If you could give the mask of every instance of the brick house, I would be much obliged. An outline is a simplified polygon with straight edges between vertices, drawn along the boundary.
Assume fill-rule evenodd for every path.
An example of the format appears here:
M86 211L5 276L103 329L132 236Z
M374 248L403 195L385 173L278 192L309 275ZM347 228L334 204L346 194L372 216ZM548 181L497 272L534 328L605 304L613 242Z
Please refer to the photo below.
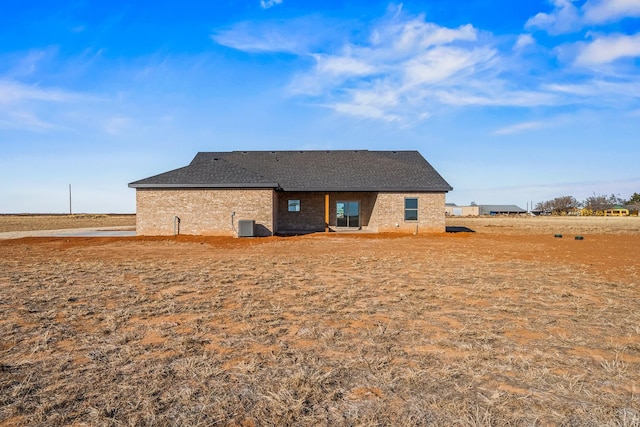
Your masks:
M194 235L267 235L325 231L360 230L375 232L443 232L445 228L445 193L453 189L430 164L416 151L331 150L327 151L259 151L199 152L188 166L130 183L129 187L136 189L137 235L172 235L177 233ZM245 234L249 223L252 230L250 234Z

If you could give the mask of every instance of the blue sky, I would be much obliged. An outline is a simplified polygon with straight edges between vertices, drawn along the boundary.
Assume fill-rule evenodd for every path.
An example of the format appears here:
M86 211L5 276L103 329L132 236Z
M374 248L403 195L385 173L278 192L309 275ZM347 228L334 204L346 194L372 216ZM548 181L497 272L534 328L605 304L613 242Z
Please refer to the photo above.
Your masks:
M135 193L126 183L188 164L197 151L323 149L419 150L454 188L446 200L458 204L517 204L522 206L567 194L582 200L595 193L627 197L640 189L640 0L457 0L407 1L403 3L368 1L233 0L126 2L4 0L0 24L0 213L68 213L68 184L72 185L74 212L135 212Z

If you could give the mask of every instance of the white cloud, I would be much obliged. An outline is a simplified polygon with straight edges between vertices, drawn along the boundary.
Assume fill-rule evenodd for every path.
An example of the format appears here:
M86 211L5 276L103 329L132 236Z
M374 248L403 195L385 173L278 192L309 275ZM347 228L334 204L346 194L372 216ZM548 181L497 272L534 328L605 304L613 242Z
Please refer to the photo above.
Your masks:
M540 121L528 121L501 128L496 130L491 134L496 135L508 135L521 133L532 130L544 128L544 127L548 126L548 123Z
M0 108L0 129L24 130L41 133L56 128L56 125L43 120L33 113L29 111L12 109L8 110L4 110Z
M585 65L585 66L611 63L621 58L630 57L636 57L640 56L640 33L631 36L615 34L597 38L592 42L581 46L575 60L576 65Z
M439 26L436 24L424 21L424 16L420 16L403 23L398 17L394 20L385 24L374 30L371 37L371 41L374 46L388 45L398 54L405 52L411 52L421 48L429 48L435 46L448 44L457 41L473 41L477 39L477 30L470 24L464 25L454 29Z
M586 26L601 25L618 21L624 18L632 17L640 17L640 0L589 0L580 7L576 7L577 0L551 0L554 7L552 13L538 13L527 21L526 28L540 29L548 32L553 35L570 33L578 31Z
M531 34L523 34L518 37L518 38L514 47L517 50L521 50L526 47L532 45L536 44L535 40Z
M282 0L260 0L260 4L263 9L268 9L274 6L274 5L278 5L282 3Z
M617 21L618 20L627 17L640 17L640 1L636 0L589 0L583 7L585 22L597 24Z
M561 99L553 94L542 91L533 91L509 90L502 87L498 84L488 82L484 87L469 87L462 89L453 88L439 91L436 94L439 100L444 104L462 106L501 106L518 107L549 106L558 105L564 103Z
M343 102L338 102L328 106L336 112L351 116L369 119L378 119L387 122L402 122L403 120L401 116L388 112L388 109L371 104L353 102L349 103Z
M317 17L303 17L295 19L283 21L240 22L228 28L215 31L210 37L215 43L241 51L258 53L263 52L280 52L298 54L306 54L315 46L320 45L323 40L332 37L332 32L326 23L319 22Z
M52 111L57 111L51 108L49 104L73 103L86 98L78 94L62 90L41 88L35 85L27 85L19 82L8 80L0 80L0 128L9 129L26 130L36 132L43 132L61 127L62 126L42 117L50 116Z
M545 30L552 34L559 34L572 32L581 28L581 19L579 11L574 5L574 0L553 0L554 10L550 13L539 13L528 20L525 26L527 28L537 28Z
M368 41L357 45L348 44L336 53L313 54L316 64L312 71L299 75L293 82L290 89L293 94L326 97L331 100L322 104L340 113L392 122L423 120L431 114L428 110L428 104L436 100L434 88L451 85L467 85L493 66L497 52L493 48L477 43L478 32L472 25L465 25L455 28L447 28L425 21L423 17L404 19L401 14L397 13L380 22L372 31Z
M319 33L314 29L324 28L323 21L313 21L311 29L304 25L305 20L253 24L246 22L211 36L219 43L237 49L253 52L288 52L313 60L313 65L294 76L288 87L289 94L309 97L312 104L329 108L341 114L403 124L414 124L437 113L443 106L514 107L562 106L588 103L614 105L610 101L612 92L634 103L638 92L634 85L634 73L600 69L597 81L589 69L565 65L603 64L627 56L635 56L640 42L635 36L600 37L590 44L569 43L554 49L524 49L537 43L532 34L521 34L511 49L505 48L503 41L468 24L449 28L425 20L425 15L409 16L398 7L369 27L369 36L336 44L343 37L339 34L332 36L332 43L319 43L307 35ZM539 25L558 32L580 26L581 12L572 0L554 0L555 12L548 15L542 14L530 21L529 26ZM560 61L551 67L546 62L552 54L561 55ZM518 131L515 127L502 132ZM533 56L526 56L532 50Z
M316 61L316 67L319 73L338 76L354 76L369 75L376 72L376 67L372 64L367 63L362 60L348 56L332 56L320 54L314 54L313 56Z
M482 68L486 63L490 63L494 55L494 51L490 49L486 48L471 49L452 46L440 46L432 49L409 60L403 64L406 86L412 86L426 84L432 84L449 81L455 76L462 77L472 75L477 71L478 67Z
M615 106L624 100L640 98L640 82L632 81L609 81L595 78L579 83L551 83L543 85L543 89L554 93L566 95L575 102L578 102L578 98L592 98L598 101L600 106L608 103Z
M300 49L300 43L296 37L291 37L284 32L273 28L263 29L251 28L251 25L245 23L228 30L221 31L211 36L212 40L221 45L229 47L238 50L249 52L285 52L298 53L303 49Z
M7 80L0 80L0 104L15 104L27 101L67 102L78 98L78 95L58 89L44 89L34 85L26 85L18 82Z

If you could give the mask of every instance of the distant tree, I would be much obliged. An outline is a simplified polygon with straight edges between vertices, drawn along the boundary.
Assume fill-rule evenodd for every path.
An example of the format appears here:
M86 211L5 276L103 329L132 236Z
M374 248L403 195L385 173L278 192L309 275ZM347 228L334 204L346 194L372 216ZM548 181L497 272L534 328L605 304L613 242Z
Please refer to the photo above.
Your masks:
M542 201L544 202L539 202L535 204L534 210L541 212L551 212L550 203L550 201Z
M627 200L626 204L632 211L639 212L640 210L640 194L636 192Z
M629 204L633 204L635 203L640 204L640 193L637 193L637 192L633 194L626 203Z
M535 210L545 212L549 212L557 215L566 214L573 211L577 209L579 205L577 200L572 196L563 196L547 201L536 203Z
M609 200L612 206L619 205L617 206L625 205L627 201L623 198L621 198L619 194L617 195L612 194L609 196Z
M594 193L593 196L586 198L583 203L583 207L595 213L596 212L611 208L617 205L625 205L625 200L614 194L612 194L609 196L602 195L598 195Z

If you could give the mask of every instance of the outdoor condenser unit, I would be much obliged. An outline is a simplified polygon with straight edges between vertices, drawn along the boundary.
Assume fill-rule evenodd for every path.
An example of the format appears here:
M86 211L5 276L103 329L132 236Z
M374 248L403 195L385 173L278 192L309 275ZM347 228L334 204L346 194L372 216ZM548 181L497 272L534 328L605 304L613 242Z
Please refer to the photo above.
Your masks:
M254 237L255 235L255 221L253 220L239 220L238 223L238 237Z

